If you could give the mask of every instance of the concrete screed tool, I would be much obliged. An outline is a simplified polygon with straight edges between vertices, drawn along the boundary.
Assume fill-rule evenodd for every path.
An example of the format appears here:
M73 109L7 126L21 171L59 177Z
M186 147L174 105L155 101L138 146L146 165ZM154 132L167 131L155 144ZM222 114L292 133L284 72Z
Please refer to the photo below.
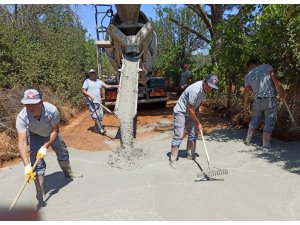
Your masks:
M208 180L212 179L212 177L221 175L225 175L228 174L228 170L226 169L221 169L215 168L215 170L212 170L210 164L210 160L209 156L205 142L203 134L202 129L200 131L202 139L204 146L206 157L208 165L208 170L202 172L197 174L197 178L198 177L206 178Z

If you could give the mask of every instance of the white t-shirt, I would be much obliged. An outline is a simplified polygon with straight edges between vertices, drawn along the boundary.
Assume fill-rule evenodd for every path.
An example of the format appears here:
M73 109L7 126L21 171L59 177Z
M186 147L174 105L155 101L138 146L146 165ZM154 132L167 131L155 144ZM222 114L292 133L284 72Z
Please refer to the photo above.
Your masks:
M100 90L104 84L104 82L98 79L97 79L94 81L89 78L84 81L82 88L86 89L89 94L94 98L94 103L101 103L101 97ZM90 99L86 95L86 101L87 103L91 103Z

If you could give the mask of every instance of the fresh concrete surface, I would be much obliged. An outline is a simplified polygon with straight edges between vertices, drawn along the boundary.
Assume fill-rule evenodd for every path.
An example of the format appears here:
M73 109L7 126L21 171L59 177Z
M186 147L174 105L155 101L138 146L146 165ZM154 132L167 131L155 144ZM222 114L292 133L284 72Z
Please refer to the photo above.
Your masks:
M222 129L205 136L208 150L210 154L212 165L222 169L228 169L229 174L215 178L224 180L206 181L199 181L196 175L200 172L200 168L194 161L190 161L185 158L185 152L181 150L177 169L175 170L169 167L167 154L170 149L171 131L165 132L145 140L139 140L137 144L144 149L150 152L147 159L142 159L143 167L131 170L126 170L110 167L107 162L110 156L110 151L83 151L70 148L70 156L71 164L75 172L83 173L85 177L73 181L65 179L59 167L54 153L50 152L46 157L47 168L46 173L47 206L38 211L42 220L300 220L300 142L283 142L272 139L273 149L262 149L257 146L261 144L260 133L254 137L254 145L246 146L242 140L246 134L246 130ZM0 207L8 208L12 202L23 181L23 163L13 166L0 169ZM16 207L36 207L35 190L34 183L29 183L17 203ZM206 161L202 142L200 139L197 143L197 161L202 169L207 169ZM110 141L109 144L113 147L118 146L118 141ZM186 138L179 149L184 150L186 143Z

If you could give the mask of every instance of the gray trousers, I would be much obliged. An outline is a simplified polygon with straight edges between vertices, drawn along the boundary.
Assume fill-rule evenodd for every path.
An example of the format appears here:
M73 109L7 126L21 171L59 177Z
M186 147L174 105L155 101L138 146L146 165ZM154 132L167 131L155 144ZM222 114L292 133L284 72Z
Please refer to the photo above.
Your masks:
M31 132L29 136L30 140L30 160L32 165L34 164L36 160L36 156L38 151L44 144L46 142L49 140L49 137L43 137L39 135L32 133ZM54 141L51 146L55 153L56 153L57 159L59 161L65 161L69 159L69 155L68 150L60 134L58 134L58 135ZM44 159L41 159L37 165L36 170L37 175L44 175L46 168L46 164Z
M194 141L198 139L198 130L195 125L193 121L186 115L179 113L175 114L174 112L174 132L171 145L173 146L177 146L179 147L183 139L184 133L184 129L186 128L188 132L188 140L190 141Z
M277 106L278 102L276 98L265 98L263 99L255 99L253 103L252 118L250 122L249 127L250 128L256 129L259 125L260 121L263 119L265 120L264 131L265 132L272 133L273 130L276 122L277 116Z

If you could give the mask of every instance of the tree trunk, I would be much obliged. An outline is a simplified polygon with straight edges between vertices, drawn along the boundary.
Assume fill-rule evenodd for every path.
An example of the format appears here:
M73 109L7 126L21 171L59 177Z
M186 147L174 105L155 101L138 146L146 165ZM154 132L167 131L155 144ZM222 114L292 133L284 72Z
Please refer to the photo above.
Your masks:
M227 108L231 108L232 103L231 105L232 100L231 102L232 92L232 85L233 85L232 81L232 77L230 74L228 78L227 93Z

